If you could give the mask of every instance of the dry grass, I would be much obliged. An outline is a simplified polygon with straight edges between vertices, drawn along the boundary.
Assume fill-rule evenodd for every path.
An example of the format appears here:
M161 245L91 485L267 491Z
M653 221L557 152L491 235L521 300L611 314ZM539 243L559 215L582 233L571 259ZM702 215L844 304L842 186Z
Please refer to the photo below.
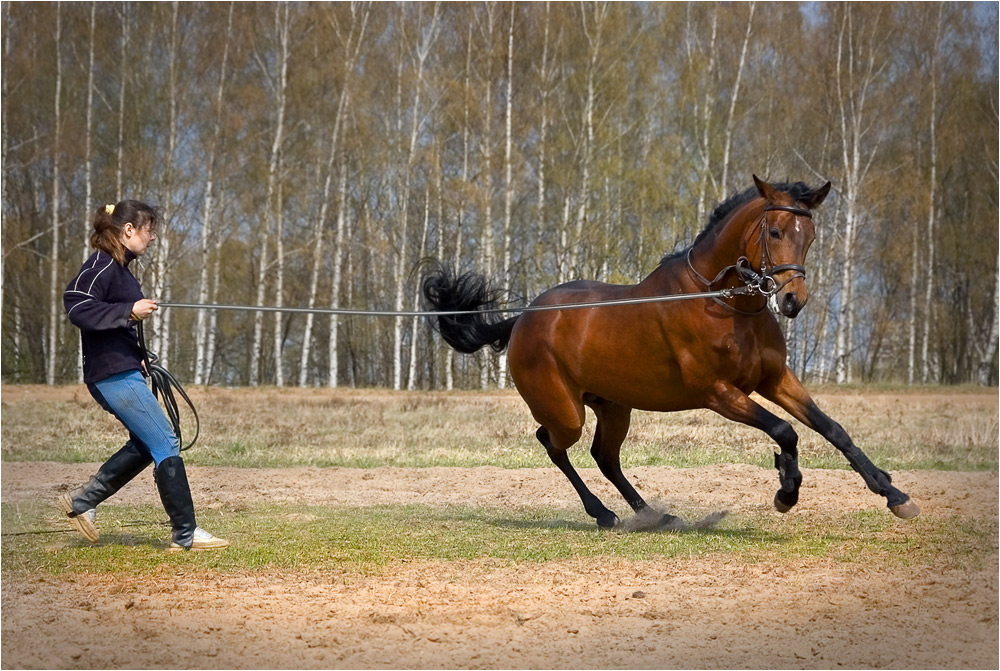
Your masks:
M516 392L396 392L372 390L194 388L190 392L201 417L201 438L185 458L198 465L273 466L461 466L494 465L512 468L550 465L534 434L536 424ZM846 390L828 388L815 395L822 408L845 427L857 443L884 468L901 469L993 470L997 468L998 395L996 390L938 388L924 391ZM123 440L121 425L97 407L84 387L3 386L2 391L2 450L3 460L100 461ZM652 465L691 466L729 462L771 465L772 442L764 433L725 420L707 410L667 414L636 412L622 458L627 466ZM820 437L798 424L803 466L846 468L844 459ZM594 432L592 417L573 459L581 467L592 465L587 448Z

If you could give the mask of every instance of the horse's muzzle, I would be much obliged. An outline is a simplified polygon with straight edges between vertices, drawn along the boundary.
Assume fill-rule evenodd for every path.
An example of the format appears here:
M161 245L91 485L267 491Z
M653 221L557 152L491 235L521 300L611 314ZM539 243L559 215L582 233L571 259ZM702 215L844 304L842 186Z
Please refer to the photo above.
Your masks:
M795 318L800 312L805 305L805 301L800 301L798 297L795 293L789 292L779 297L778 302L779 311L785 316L789 318Z

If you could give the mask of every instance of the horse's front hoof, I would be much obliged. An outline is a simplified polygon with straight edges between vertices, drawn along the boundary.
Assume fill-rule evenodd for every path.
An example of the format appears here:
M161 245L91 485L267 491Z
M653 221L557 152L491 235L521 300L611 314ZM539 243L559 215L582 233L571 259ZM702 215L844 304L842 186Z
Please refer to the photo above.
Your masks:
M902 519L911 519L917 517L920 513L920 508L916 505L910 497L904 503L894 506L890 506L890 509L893 514Z
M663 514L659 519L656 526L661 530L672 531L681 531L686 528L686 524L682 518L668 514Z
M617 515L609 511L608 513L600 516L597 519L597 525L603 529L614 529L620 524L620 520Z
M774 498L773 504L776 511L783 514L788 512L797 503L798 497L798 492L790 493L783 490L778 490Z

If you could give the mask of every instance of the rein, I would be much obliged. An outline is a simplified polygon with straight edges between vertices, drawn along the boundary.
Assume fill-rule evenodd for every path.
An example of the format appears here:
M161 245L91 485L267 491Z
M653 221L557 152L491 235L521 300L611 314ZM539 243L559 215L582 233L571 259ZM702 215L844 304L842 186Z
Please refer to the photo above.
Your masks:
M158 356L149 351L146 345L143 328L143 321L138 321L137 326L138 342L148 376L151 382L151 389L155 398L162 396L163 403L166 413L180 444L180 450L185 451L194 445L200 432L200 421L196 410L191 400L175 377L163 367L158 364ZM195 418L195 434L188 445L183 445L178 404L171 387L175 388L180 395L187 404Z
M740 279L750 291L745 293L752 295L756 293L769 298L794 279L806 277L806 269L801 264L779 264L768 269L767 262L771 259L767 244L767 235L766 216L768 211L787 211L797 216L812 217L810 210L791 206L767 205L757 224L760 228L759 241L761 252L760 273L754 270L750 261L746 256L740 256L734 264L724 267L712 281L700 274L693 266L691 259L692 248L687 249L686 260L689 270L708 288L719 282L731 271L735 271ZM742 315L753 316L766 310L767 304L755 311L744 311L726 303L718 298L714 298L715 302L732 311ZM774 276L792 270L792 275L779 284Z

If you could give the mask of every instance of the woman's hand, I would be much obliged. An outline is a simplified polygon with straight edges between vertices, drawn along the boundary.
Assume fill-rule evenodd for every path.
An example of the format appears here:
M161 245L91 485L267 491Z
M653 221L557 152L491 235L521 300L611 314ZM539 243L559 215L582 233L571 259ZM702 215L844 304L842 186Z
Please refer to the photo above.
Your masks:
M158 306L155 300L149 299L141 299L134 304L131 314L131 318L136 321L142 321L149 317L152 313L158 309Z

